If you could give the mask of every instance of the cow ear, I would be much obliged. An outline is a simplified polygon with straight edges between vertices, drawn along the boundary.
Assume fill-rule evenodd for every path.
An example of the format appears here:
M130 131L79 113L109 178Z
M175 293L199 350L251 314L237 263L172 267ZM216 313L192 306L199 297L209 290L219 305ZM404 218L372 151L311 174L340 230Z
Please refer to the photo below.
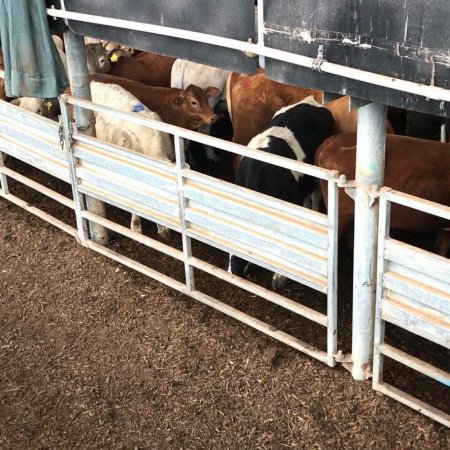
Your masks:
M180 95L175 98L172 102L172 106L176 108L178 108L182 106L185 100L185 96L181 94L183 94L182 92Z
M219 90L217 87L209 86L208 86L204 91L207 96L208 97L213 98L218 96L219 94Z
M123 56L123 53L121 49L113 49L108 52L108 59L112 62L117 62L119 58Z

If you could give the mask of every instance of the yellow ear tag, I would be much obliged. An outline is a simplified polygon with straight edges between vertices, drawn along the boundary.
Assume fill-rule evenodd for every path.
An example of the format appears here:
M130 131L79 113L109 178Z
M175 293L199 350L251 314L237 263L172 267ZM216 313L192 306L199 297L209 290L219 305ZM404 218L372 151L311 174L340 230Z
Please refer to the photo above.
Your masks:
M110 61L114 63L118 61L118 58L117 53L113 53L110 59Z

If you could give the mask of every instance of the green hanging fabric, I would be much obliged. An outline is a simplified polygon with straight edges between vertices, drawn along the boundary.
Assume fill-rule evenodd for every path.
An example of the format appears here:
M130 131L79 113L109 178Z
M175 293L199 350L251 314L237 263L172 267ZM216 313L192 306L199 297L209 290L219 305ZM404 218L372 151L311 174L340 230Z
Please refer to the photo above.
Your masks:
M0 30L5 72L5 85L6 95L10 97L29 97L54 98L64 91L68 84L67 76L56 47L51 37L47 18L45 0L0 0Z

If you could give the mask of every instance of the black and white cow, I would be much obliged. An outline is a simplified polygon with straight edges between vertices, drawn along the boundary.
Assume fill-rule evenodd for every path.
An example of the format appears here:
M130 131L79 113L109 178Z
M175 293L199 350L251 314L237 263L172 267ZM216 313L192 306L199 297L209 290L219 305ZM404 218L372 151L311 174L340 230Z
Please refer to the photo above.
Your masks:
M298 103L283 108L276 112L266 130L253 138L249 143L249 147L280 156L308 163L314 164L316 150L325 139L334 133L334 120L330 111L318 103L311 95ZM279 199L300 205L317 189L317 180L309 176L251 158L243 157L238 166L235 177L236 184ZM228 271L241 277L246 275L249 266L248 262L234 255L230 255ZM272 285L274 289L281 286L285 279L278 274L274 274Z

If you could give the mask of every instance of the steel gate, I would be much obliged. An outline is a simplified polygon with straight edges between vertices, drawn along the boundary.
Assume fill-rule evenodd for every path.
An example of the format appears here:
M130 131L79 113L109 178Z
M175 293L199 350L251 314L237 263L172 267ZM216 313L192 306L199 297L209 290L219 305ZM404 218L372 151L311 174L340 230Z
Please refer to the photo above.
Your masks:
M337 341L337 189L338 174L292 160L271 155L160 122L143 119L133 114L127 114L70 96L61 96L64 151L60 146L60 129L57 124L4 102L0 102L0 150L44 171L72 185L73 201L12 171L1 164L2 196L77 237L81 244L130 267L332 366L336 365ZM191 170L185 165L183 139L188 139L311 175L328 182L329 214L323 214L276 199ZM206 272L325 327L327 335L327 350L323 351L202 292L195 287L194 269ZM124 120L172 134L175 142L176 164L153 160L148 157L101 141L78 132L70 115L71 105L113 115ZM327 314L321 313L244 279L235 276L220 268L193 256L191 250L191 239L198 240L292 279L327 295ZM185 269L185 283L180 282L97 243L89 238L87 221L96 223L183 262ZM140 234L87 210L85 196L93 197L182 233L182 251ZM9 176L75 210L77 230L9 194L7 182Z
M391 203L398 204L450 220L450 208L386 188L380 190L380 210L376 316L375 329L373 383L373 388L417 410L450 428L450 415L439 410L387 383L383 379L383 360L386 356L450 387L450 373L433 366L386 343L384 338L385 322L391 323L395 325L444 347L450 350L450 259L445 258L401 242L390 237L390 211Z

